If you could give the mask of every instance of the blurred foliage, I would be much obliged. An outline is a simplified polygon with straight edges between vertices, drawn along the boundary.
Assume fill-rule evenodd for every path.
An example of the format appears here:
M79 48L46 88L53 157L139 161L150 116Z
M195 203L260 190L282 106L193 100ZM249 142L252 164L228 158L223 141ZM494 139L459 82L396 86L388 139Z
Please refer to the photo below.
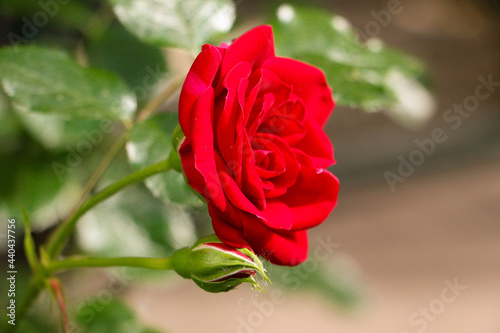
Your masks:
M135 126L130 133L130 140L127 146L127 150L130 161L134 169L141 169L165 159L169 156L172 150L172 134L178 123L177 114L169 112L153 116ZM182 174L174 170L170 170L161 174L153 176L145 180L146 185L154 195L168 202L175 202L189 206L200 206L204 204L201 201L195 194L191 187L187 184Z
M196 55L204 43L227 40L235 18L235 2L228 0L75 0L71 1L3 0L0 4L0 157L0 215L21 218L21 207L25 207L31 216L34 231L38 233L50 228L67 216L80 196L86 181L120 134L130 127L137 112L161 89L172 74L173 59L167 59L165 47L181 48ZM370 111L385 109L412 120L417 118L404 103L399 87L410 82L415 90L426 91L419 81L425 68L419 61L386 46L378 39L361 42L346 19L321 10L287 5L279 6L270 22L273 26L278 54L306 61L321 68L329 79L337 104L361 108ZM78 225L74 251L107 256L169 256L175 249L193 244L199 235L209 231L208 215L203 204L186 184L183 175L172 170L148 179L143 183L132 186L86 214ZM171 135L177 124L176 113L162 112L135 125L129 132L126 153L119 154L97 185L98 190L131 172L148 166L168 157L172 149ZM291 290L315 289L336 302L347 305L355 304L358 298L355 287L340 272L322 268L306 271L296 268L272 267L270 277ZM91 321L87 315L97 304L85 304L76 315L84 332L155 332L141 327L126 306L117 300L112 300L93 313ZM55 331L36 315L24 324L26 332Z
M133 33L144 41L158 46L177 47L189 50L197 54L203 44L219 34L227 32L232 27L235 17L234 3L230 0L171 0L167 1L161 0L109 0L112 4L115 12L120 21Z
M81 249L90 254L109 257L116 256L138 256L161 257L170 256L176 249L193 244L196 240L197 236L192 218L184 207L172 203L168 204L152 196L143 186L137 185L126 189L86 214L78 225L77 243Z
M122 81L116 74L102 70L84 68L78 65L64 52L50 48L29 45L15 48L3 48L0 52L0 74L2 87L11 100L13 108L20 112L50 114L65 119L97 119L104 118L126 120L130 120L136 107L135 99Z
M117 73L122 77L135 94L139 104L142 105L153 95L155 88L167 74L167 65L161 49L143 42L137 38L128 31L119 23L110 24L105 30L95 34L94 38L87 40L87 51L89 63L94 66L107 69Z
M336 262L334 264L318 261L315 257L310 257L307 261L297 267L273 266L268 268L273 284L270 288L272 289L274 285L290 292L297 292L312 291L325 298L335 304L347 309L351 309L359 305L361 300L361 284L352 272L347 267Z
M18 332L25 333L55 332L59 332L58 327L58 322L54 323L50 319L55 318L54 314L57 310L56 306L47 307L45 304L43 307L36 304L35 308L27 314L26 320L22 322L15 322L19 327ZM19 305L19 301L24 297L32 277L32 273L29 267L21 264L21 258L22 254L19 248L16 253L16 289L15 293L16 304ZM6 279L3 273L0 282L0 292L2 296L0 299L0 306L4 309L8 306L9 298L7 296L10 282ZM22 224L22 223L19 219L16 223L16 228ZM1 325L7 323L4 320L0 325L0 331L3 333ZM6 312L3 312L1 317L10 318L5 316Z
M424 80L425 68L419 60L388 47L380 39L372 38L363 43L348 21L342 17L322 10L285 4L280 6L270 23L273 27L275 35L277 52L280 55L302 60L318 67L324 71L333 90L333 94L337 104L352 107L358 107L367 111L378 111L385 110L402 124L411 126L412 123L426 121L433 111L432 98L419 80ZM418 105L407 105L406 100L416 101ZM400 90L402 88L411 83L411 89ZM417 91L418 96L407 96Z
M146 327L139 323L131 309L123 302L117 298L107 299L103 300L93 299L80 306L76 314L76 320L78 324L78 328L83 332L90 333L114 333L118 332L135 333L159 333L159 331Z

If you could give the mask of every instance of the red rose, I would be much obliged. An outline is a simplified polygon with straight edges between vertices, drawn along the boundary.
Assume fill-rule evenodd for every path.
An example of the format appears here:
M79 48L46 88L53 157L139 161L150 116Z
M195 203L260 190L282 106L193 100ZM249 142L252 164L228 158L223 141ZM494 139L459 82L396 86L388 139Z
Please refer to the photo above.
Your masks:
M333 109L334 103L324 75L319 69L298 61L275 56L271 26L259 26L241 36L230 45L215 46L206 44L193 63L182 89L179 104L179 121L186 138L179 149L182 165L189 184L206 199L215 232L222 241L236 248L250 248L274 264L295 265L306 260L308 243L306 230L319 224L325 220L336 204L338 189L338 179L325 169L334 163L332 146L322 128Z

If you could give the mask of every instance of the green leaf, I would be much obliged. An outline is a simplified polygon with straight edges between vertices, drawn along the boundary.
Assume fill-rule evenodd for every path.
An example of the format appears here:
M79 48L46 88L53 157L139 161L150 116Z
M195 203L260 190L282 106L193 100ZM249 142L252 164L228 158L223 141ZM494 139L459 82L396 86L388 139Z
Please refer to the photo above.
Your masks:
M119 20L133 33L146 42L161 46L176 47L183 48L197 53L202 45L218 34L227 32L232 26L235 19L235 7L233 1L227 0L109 0Z
M103 142L105 135L109 133L116 125L105 119L100 120L66 119L56 115L38 113L34 112L29 113L18 111L18 116L25 129L39 142L46 148L57 152L63 150L70 154L74 152L82 157L86 156L94 152L99 145ZM77 146L81 152L76 151Z
M144 102L154 93L154 90L166 72L166 63L162 53L161 49L145 43L140 40L129 32L121 24L114 24L107 29L103 34L100 34L88 43L88 55L90 63L94 66L101 67L117 73L123 78L136 95L139 103Z
M391 90L386 85L370 81L365 78L359 69L353 66L336 63L324 57L313 54L303 54L300 59L309 63L313 64L323 70L329 81L329 84L332 86L334 99L338 105L354 107L360 107L366 110L372 111L387 107L396 102L396 98Z
M122 301L117 298L114 298L105 302L97 298L89 298L89 300L82 304L78 309L76 316L76 320L83 332L92 333L114 333L118 332L135 333L159 333L159 331L143 326L136 318L133 311Z
M167 158L172 150L172 134L178 122L176 113L162 113L149 118L145 121L136 125L131 131L130 136L130 141L127 145L127 151L132 167L136 170L144 168ZM203 204L186 182L183 174L173 170L168 171L145 180L146 187L156 196L168 202L174 202L191 206L200 206Z
M53 49L35 46L20 46L16 48L4 48L0 50L0 82L16 108L26 112L35 112L59 116L69 119L97 119L102 118L130 120L136 108L136 100L123 81L113 73L102 70L84 68L80 66L64 52Z
M361 42L349 23L345 18L316 9L297 7L286 4L279 7L276 16L272 21L275 35L277 52L281 55L298 59L308 62L320 68L324 71L333 90L333 94L337 104L353 107L360 107L368 111L374 111L401 106L401 100L404 96L398 88L398 82L393 81L394 77L402 77L404 81L410 81L419 86L420 91L427 91L416 80L422 76L425 68L417 59L386 47L379 39L371 39L365 43ZM415 110L400 108L401 112L410 114ZM428 111L423 109L422 113L427 115Z

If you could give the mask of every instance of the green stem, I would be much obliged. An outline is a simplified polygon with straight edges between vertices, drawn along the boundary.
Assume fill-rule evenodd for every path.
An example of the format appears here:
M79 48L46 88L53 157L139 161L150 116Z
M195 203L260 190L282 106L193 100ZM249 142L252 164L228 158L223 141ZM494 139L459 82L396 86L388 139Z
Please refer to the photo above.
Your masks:
M60 254L67 240L74 229L77 221L83 215L89 210L98 204L116 193L127 186L141 181L153 175L169 170L171 167L171 162L167 159L143 169L139 170L112 184L88 199L78 210L63 223L59 225L50 238L47 245L47 252L50 258L53 258Z
M46 270L51 274L63 270L75 268L88 267L110 267L121 266L152 269L167 270L174 269L170 258L156 258L134 257L105 258L97 257L72 256L59 261L52 262Z
M34 276L38 278L39 270L39 265L38 258L36 252L36 248L35 243L32 237L31 230L30 221L29 216L25 208L22 209L23 215L24 229L24 248L26 257L29 265L34 274Z
M83 189L79 199L74 206L71 212L73 215L83 203L87 197L93 189L115 157L125 145L127 141L128 137L128 132L124 132L121 136L109 149L106 154L100 162L93 174L90 177Z
M141 122L148 118L157 108L177 91L185 80L186 74L180 73L175 76L169 81L160 94L150 101L137 115L135 121L136 123Z

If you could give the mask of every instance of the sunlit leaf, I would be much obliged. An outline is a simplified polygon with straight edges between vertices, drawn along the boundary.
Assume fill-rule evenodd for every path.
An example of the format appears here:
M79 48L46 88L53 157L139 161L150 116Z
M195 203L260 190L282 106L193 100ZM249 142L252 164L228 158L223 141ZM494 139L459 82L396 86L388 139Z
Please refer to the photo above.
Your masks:
M117 127L114 123L107 119L96 120L98 119L84 120L66 119L56 115L33 112L28 113L24 112L18 112L18 116L25 129L39 142L46 148L55 151L64 151L70 154L75 154L83 158L95 152L111 131Z
M324 71L333 90L334 97L338 105L343 105L353 107L360 107L368 111L390 110L399 115L399 120L406 116L409 120L418 121L425 120L432 114L433 108L432 97L418 80L424 74L424 67L419 61L412 57L387 47L379 39L371 39L365 42L361 41L348 21L344 18L321 10L294 6L286 4L279 7L275 17L271 22L274 28L277 51L279 55L295 58L308 62L320 68ZM403 78L405 82L412 81L414 86L418 86L419 98L425 95L425 103L416 106L417 110L412 109L406 101L409 97L407 93L401 91L399 81L395 82L394 78Z
M136 100L123 81L113 73L102 70L84 68L80 66L64 52L53 49L35 46L20 46L16 48L4 48L0 50L0 82L5 92L11 99L16 109L26 112L36 112L59 116L69 119L94 119L105 118L127 120L131 118L136 108Z
M368 80L361 72L357 67L333 62L322 55L308 54L304 54L300 58L305 61L321 68L329 80L329 83L332 87L335 100L338 105L342 105L354 107L360 107L367 110L372 111L387 107L397 102L396 97L391 89L386 85L375 80Z
M235 10L233 1L227 0L109 0L112 5L117 16L124 25L133 33L145 41L156 45L183 48L197 53L202 45L218 34L227 32L232 26L235 18Z

